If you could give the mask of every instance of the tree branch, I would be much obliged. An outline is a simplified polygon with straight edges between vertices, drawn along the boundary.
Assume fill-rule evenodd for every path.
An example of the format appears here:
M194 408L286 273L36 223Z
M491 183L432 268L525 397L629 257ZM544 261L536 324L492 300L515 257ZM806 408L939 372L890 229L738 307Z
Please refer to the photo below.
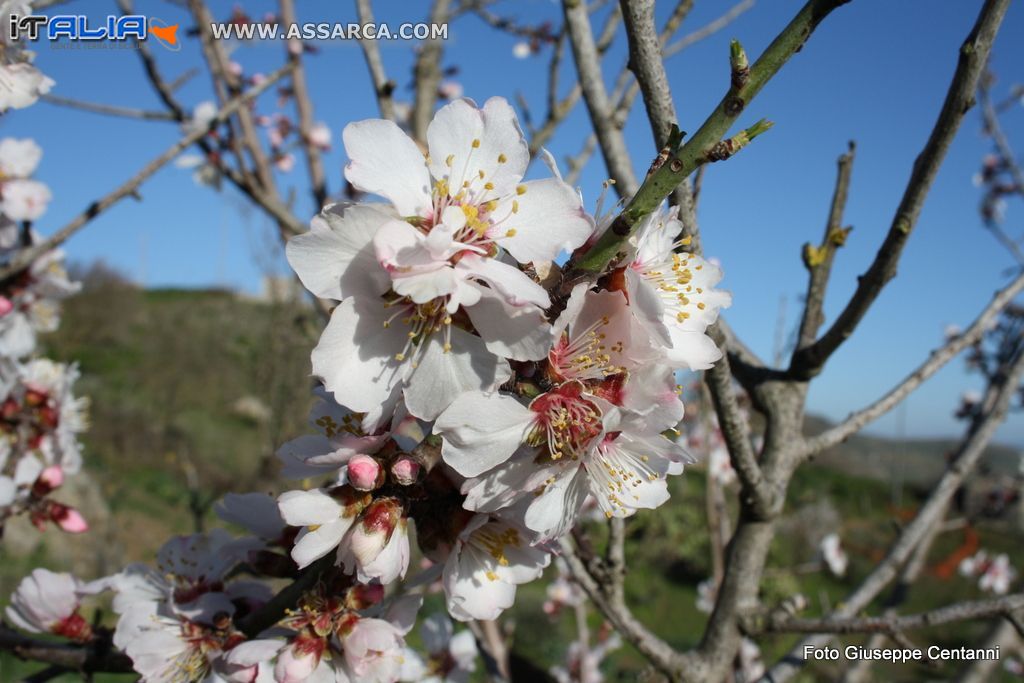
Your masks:
M632 196L638 185L622 132L613 120L611 104L604 83L599 54L594 38L586 5L582 0L563 0L563 9L566 30L572 49L583 97L610 176L615 181L617 193L624 197Z
M124 198L131 195L150 177L184 150L205 136L253 99L265 91L291 71L291 65L286 65L268 76L266 80L223 106L204 128L191 132L147 164L132 177L117 188L100 199L92 203L76 217L40 244L21 251L7 264L0 269L0 280L8 278L29 266L36 258L60 245L94 218Z
M847 152L839 157L837 178L830 209L821 244L817 248L809 244L805 244L805 264L809 272L809 278L803 313L798 335L797 349L805 348L815 341L818 330L824 322L823 304L833 262L836 252L846 239L846 232L842 226L843 215L847 199L855 152L855 143L851 140Z
M147 120L154 120L173 121L177 120L173 113L164 111L154 111L90 102L49 94L43 94L39 98L48 103L95 113L120 117Z
M808 619L773 613L759 623L751 624L750 632L761 633L775 632L848 634L855 633L885 633L890 634L970 620L983 619L998 616L1006 617L1014 612L1024 608L1024 592L994 599L960 602L929 611L910 615L881 617L861 617Z
M798 351L791 362L790 371L795 377L806 379L818 374L831 355L852 333L885 286L896 274L898 262L907 241L918 220L925 199L952 140L965 114L974 103L974 95L993 43L1010 0L986 0L974 27L960 49L958 64L941 111L924 148L916 160L907 186L888 233L871 265L860 278L856 290L837 319L818 341Z
M643 217L652 212L672 190L702 164L722 157L715 148L724 145L734 150L764 130L758 125L730 141L732 145L722 142L723 135L730 129L745 107L805 42L823 18L848 0L810 0L769 46L749 71L742 83L734 82L725 96L697 132L668 160L650 175L610 227L591 249L573 261L567 283L594 273L602 272L613 259L624 241L629 238Z
M311 140L314 123L313 107L306 81L302 60L303 44L301 40L296 39L288 42L288 61L293 67L291 76L292 90L298 116L298 125L311 183L311 191L316 209L318 212L326 203L328 194L325 174L320 152ZM294 0L280 0L281 21L287 24L297 24Z
M411 130L414 138L422 143L426 141L427 128L433 116L441 75L440 63L443 53L442 41L436 40L424 41L414 67L414 75L416 87L411 120ZM449 16L450 0L434 0L428 21L433 24L441 24L447 22Z
M1024 288L1024 274L1020 274L1008 285L997 292L991 301L967 329L940 348L932 352L927 360L881 398L870 405L853 413L842 422L821 434L807 440L802 450L802 457L812 456L840 443L859 431L866 425L884 414L893 408L962 351L979 341L991 323L999 314Z
M131 661L127 656L112 648L109 638L100 638L88 644L80 645L60 641L46 640L26 635L12 629L5 624L0 623L0 651L8 651L21 660L45 663L63 670L87 673L99 672L120 673L131 673L133 669Z
M395 121L394 101L392 97L396 84L387 77L379 46L375 39L360 35L359 43L364 55L374 88L375 95L382 118ZM374 23L371 0L356 0L356 5L359 22L364 25Z

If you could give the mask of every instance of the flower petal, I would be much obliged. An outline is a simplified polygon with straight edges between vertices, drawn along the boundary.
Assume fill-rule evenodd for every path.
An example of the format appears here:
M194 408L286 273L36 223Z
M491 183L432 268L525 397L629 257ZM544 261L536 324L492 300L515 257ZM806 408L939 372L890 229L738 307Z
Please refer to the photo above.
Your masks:
M493 290L480 288L481 298L477 303L466 310L475 328L484 340L489 351L501 357L519 361L538 360L546 357L552 342L551 326L547 322L542 311L534 306L514 306Z
M583 211L581 197L572 187L554 177L528 182L522 185L519 192L506 197L500 201L494 212L495 216L508 216L501 224L493 228L489 236L521 263L554 260L562 250L571 251L583 244L594 230L593 220Z
M489 258L474 254L466 254L458 262L455 268L485 282L498 292L512 305L521 306L532 304L542 308L547 308L551 304L546 290L514 266L502 262L494 258Z
M461 394L468 391L492 391L509 379L511 370L507 362L495 356L488 351L482 339L463 330L451 327L451 349L446 352L444 342L437 333L432 334L417 366L413 369L404 392L407 407L410 413L424 420L433 420Z
M356 301L348 298L336 308L312 355L313 373L322 378L325 388L334 394L336 401L357 412L369 412L388 402L397 390L401 373L401 364L393 357L403 349L407 339L406 334L399 326L384 326L389 314L380 299Z
M494 468L509 459L521 444L534 421L535 415L512 396L496 393L467 392L458 397L438 418L433 431L444 439L442 453L444 461L465 477L473 477Z
M465 181L482 188L485 182L494 186L485 192L487 199L503 196L512 192L523 176L529 163L529 150L513 109L503 97L490 98L480 110L469 100L462 99L454 101L439 110L428 127L427 136L430 155L430 171L436 179L448 178L450 192L458 192Z
M390 201L401 216L426 216L432 209L430 178L423 155L415 144L394 122L380 119L370 119L349 124L343 131L343 140L346 152L350 160L345 170L345 177L358 189L384 197Z
M287 259L306 288L318 297L341 300L350 296L378 296L386 292L390 284L387 272L378 264L372 240L379 227L392 217L382 209L369 205L344 206L337 204L326 209L312 220L310 231L289 239L286 248Z

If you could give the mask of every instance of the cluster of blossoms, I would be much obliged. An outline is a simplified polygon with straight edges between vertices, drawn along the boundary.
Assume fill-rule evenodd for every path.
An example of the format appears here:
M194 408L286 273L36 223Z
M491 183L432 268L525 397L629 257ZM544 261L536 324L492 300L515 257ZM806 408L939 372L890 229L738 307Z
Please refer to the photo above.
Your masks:
M1009 591L1010 586L1017 577L1017 572L1011 564L1008 556L1004 553L992 556L984 550L980 550L975 554L962 560L959 566L959 571L962 576L977 579L979 588L983 591L1004 595Z
M550 294L529 273L586 244L600 229L583 209L580 195L557 176L522 182L529 160L525 141L509 103L495 97L480 108L462 99L442 107L428 129L426 155L393 123L376 119L350 124L342 135L350 160L345 176L358 190L383 197L387 202L331 206L313 222L312 231L289 242L288 259L306 286L317 296L340 301L312 357L313 369L337 404L315 418L324 435L285 447L291 461L340 472L328 487L286 493L279 499L288 524L304 526L293 556L303 564L331 551L362 578L387 581L404 574L408 562L407 519L416 521L421 549L443 568L449 611L457 619L491 619L513 602L515 585L536 578L548 562L550 543L572 528L589 496L608 517L656 507L669 498L665 475L680 473L688 457L680 446L661 435L683 418L674 376L675 368L706 369L719 354L704 332L729 296L714 289L721 271L699 257L675 251L682 225L667 211L649 216L622 263L598 285L577 284L559 315L549 318ZM421 463L414 446L428 436L441 438L442 463ZM409 460L424 466L405 484L394 468Z
M10 39L10 33L7 29L11 24L10 19L11 15L25 16L33 14L30 0L6 0L0 4L0 26L5 27L0 33L0 113L13 109L22 109L35 103L41 95L46 94L56 83L33 65L34 53L25 49L21 42Z
M0 533L7 518L24 513L41 530L51 521L65 531L77 533L87 530L87 523L76 510L52 499L50 495L62 485L66 476L77 473L82 465L78 436L86 427L86 401L73 396L73 386L78 376L78 368L35 357L38 333L54 331L59 325L58 301L78 291L80 285L70 281L63 267L63 253L53 249L36 257L29 266L0 282ZM48 186L31 178L43 156L40 147L31 139L0 138L0 267L11 263L20 253L37 245L41 239L30 226L45 212L51 196ZM4 89L10 86L11 70L15 73L36 72L29 63L19 63L0 68L0 108L28 106L36 98L15 97ZM18 53L13 46L5 45L5 54L9 59ZM5 12L27 10L27 6L12 9L7 2Z
M612 270L553 299L536 274L555 269L555 259L591 244L611 222L587 215L580 194L557 175L525 182L529 150L510 104L496 97L480 107L458 99L440 109L428 129L426 155L393 121L369 120L350 124L341 136L350 160L345 176L355 189L385 201L328 206L287 248L288 260L312 294L339 302L312 356L313 372L320 380L310 418L311 431L280 448L284 477L304 482L274 498L264 494L231 495L217 509L223 520L245 527L251 535L233 539L225 530L174 539L161 551L157 570L137 565L88 587L115 591L114 609L121 616L111 638L147 681L330 681L465 680L475 663L472 637L439 614L423 622L426 657L409 652L403 639L415 622L421 588L439 580L448 614L457 621L493 620L514 603L517 586L541 577L560 538L596 509L601 517L624 517L669 500L668 475L679 474L691 459L680 444L665 436L684 416L674 373L708 368L721 354L704 332L730 297L714 288L722 274L714 264L680 250L682 226L670 209L649 215ZM427 564L424 572L398 589L410 565L410 523ZM284 612L269 583L281 578L295 581Z

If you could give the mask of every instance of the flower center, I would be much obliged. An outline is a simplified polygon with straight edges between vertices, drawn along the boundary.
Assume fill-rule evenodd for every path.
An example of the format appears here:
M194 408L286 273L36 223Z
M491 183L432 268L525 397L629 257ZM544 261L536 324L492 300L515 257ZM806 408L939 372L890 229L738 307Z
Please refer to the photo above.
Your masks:
M394 355L395 360L401 362L409 361L416 369L426 347L426 343L433 333L443 331L444 336L443 351L448 354L451 350L451 331L452 317L447 311L448 296L436 298L423 304L416 304L407 297L399 297L393 300L384 302L385 308L394 309L394 313L382 323L386 329L396 324L407 327L407 339L402 350Z
M574 337L570 338L568 331L564 332L556 345L549 353L549 365L559 380L580 380L601 379L624 372L625 368L613 364L610 352L621 353L625 343L621 340L608 341L606 333L611 319L607 316L602 316L585 329L575 333Z
M531 402L530 409L538 414L535 425L526 439L528 443L535 446L546 444L551 458L556 460L566 456L576 461L587 450L594 438L600 434L602 425L601 419L602 413L596 405L582 396L582 384L574 381L562 385L553 390L538 397Z
M634 264L634 268L640 272L641 276L653 284L667 310L681 323L688 319L692 313L686 309L696 306L700 310L705 309L705 303L698 301L694 302L690 297L703 294L704 290L691 284L694 275L693 271L703 269L702 263L691 267L690 259L691 255L687 253L673 253L670 258L650 265Z

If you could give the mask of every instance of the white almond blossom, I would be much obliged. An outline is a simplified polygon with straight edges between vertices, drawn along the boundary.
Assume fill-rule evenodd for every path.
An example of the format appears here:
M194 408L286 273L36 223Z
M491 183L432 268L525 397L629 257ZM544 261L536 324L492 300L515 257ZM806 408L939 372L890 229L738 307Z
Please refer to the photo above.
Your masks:
M839 535L835 533L829 533L822 538L819 547L822 558L831 573L837 577L841 577L845 574L848 564L848 556L841 547Z
M37 568L21 581L16 591L11 595L10 604L6 609L6 616L17 627L32 633L49 633L84 642L93 637L90 623L78 613L81 597L97 592L96 587L85 584L70 574L53 572L43 568Z
M444 564L443 581L449 614L462 622L474 619L493 620L514 603L517 586L539 578L550 561L550 555L546 550L531 545L531 534L515 525L486 515L475 515L469 521L456 540Z
M1008 555L1001 553L990 562L980 577L978 585L981 590L993 592L998 595L1005 595L1009 590L1010 586L1017 577L1017 572L1011 565Z
M16 178L29 178L34 172L42 157L42 150L33 139L3 138L0 142L0 177L4 180Z
M549 669L552 676L560 683L602 683L605 679L600 667L609 654L622 646L622 639L616 632L611 632L593 646L587 646L577 641L570 644L565 655L566 659L564 666L556 666Z
M300 531L290 555L301 569L336 549L346 536L358 517L369 503L370 496L356 491L350 487L338 487L333 489L318 489L307 491L288 491L277 499L283 519L291 526L305 527Z
M390 496L374 498L371 493L359 491L348 485L326 489L286 492L277 499L283 518L289 525L302 527L291 550L292 559L302 568L335 551L338 564L343 565L365 584L375 579L387 584L406 574L410 555L407 518L401 502Z
M468 100L457 100L442 108L429 126L427 159L394 122L370 119L347 126L342 136L350 159L345 175L356 188L386 198L391 204L328 208L313 224L311 231L288 242L288 259L308 289L318 296L342 300L313 355L313 369L340 403L358 412L388 411L402 392L411 414L432 421L460 393L471 390L493 390L511 376L506 359L531 360L544 357L546 324L541 311L549 302L546 292L514 264L549 260L582 244L593 229L576 192L558 178L521 182L529 161L526 143L510 105L496 97L479 109Z
M48 93L55 83L52 79L46 76L31 64L24 62L20 62L0 66L0 113L10 109L22 109L35 103L40 95Z
M630 301L638 320L646 327L653 339L663 347L663 353L671 365L696 370L709 369L721 356L721 352L704 331L717 320L719 309L731 306L731 294L713 288L722 279L722 271L717 265L697 255L675 251L682 243L679 236L683 228L682 223L676 218L677 208L666 211L663 206L644 219L632 242L636 253L625 269L625 278Z
M624 297L618 292L587 293L585 285L574 290L566 308L553 327L548 358L548 374L558 385L525 405L517 398L507 394L467 392L457 398L435 423L433 430L444 438L443 454L446 462L463 476L472 477L488 472L506 461L525 444L546 447L553 461L565 457L576 460L592 449L604 432L603 422L611 408L607 387L617 395L620 383L603 384L606 380L636 367L648 350L646 337L633 338L634 327Z
M42 158L42 150L32 139L3 138L0 142L0 210L10 221L35 221L44 213L52 196L48 186L38 181L30 179Z
M32 353L36 347L37 333L56 331L60 321L58 302L79 291L82 285L69 279L63 265L64 255L60 249L46 252L33 261L31 265L10 282L0 294L0 356L15 359L22 358ZM0 263L9 261L21 247L21 231L13 222L0 216ZM40 243L40 237L32 230L28 235L28 248Z

